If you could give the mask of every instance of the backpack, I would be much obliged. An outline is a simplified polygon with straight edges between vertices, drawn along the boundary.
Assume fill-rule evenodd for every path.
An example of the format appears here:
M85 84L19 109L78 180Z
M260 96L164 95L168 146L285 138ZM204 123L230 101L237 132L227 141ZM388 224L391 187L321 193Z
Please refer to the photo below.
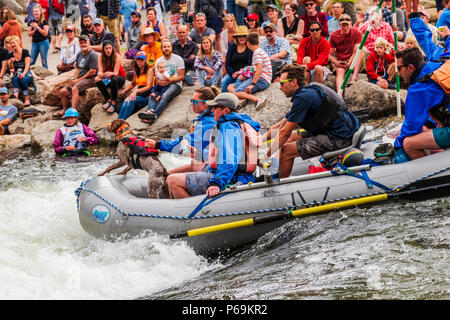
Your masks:
M432 72L423 76L415 81L420 82L424 82L428 80L431 80L438 84L444 91L446 95L446 97L441 104L433 107L429 111L430 114L445 126L450 126L450 112L448 109L448 105L450 102L450 58L441 58L445 61L439 68Z
M65 11L65 4L64 2L60 3L59 0L50 0L50 4L53 9L54 9L59 13L63 15L64 15Z
M19 118L23 120L34 117L40 114L45 114L45 112L43 111L38 110L34 108L28 108L20 111L19 112Z

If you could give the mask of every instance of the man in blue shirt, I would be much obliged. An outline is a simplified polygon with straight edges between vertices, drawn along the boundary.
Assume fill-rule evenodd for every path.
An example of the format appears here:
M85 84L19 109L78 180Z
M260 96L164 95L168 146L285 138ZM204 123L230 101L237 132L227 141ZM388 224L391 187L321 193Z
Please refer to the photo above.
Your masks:
M399 74L406 82L410 83L407 96L405 103L405 118L399 136L395 139L394 147L397 149L403 148L410 159L415 159L426 156L425 150L440 149L445 149L450 147L449 109L447 101L448 97L441 86L433 80L424 77L441 67L442 62L431 62L425 63L421 51L417 48L411 48L400 51L396 53ZM436 123L436 127L429 131L428 128L432 122Z
M262 141L274 138L267 156L273 155L280 149L279 166L279 177L284 178L290 175L295 158L300 157L305 159L321 155L327 152L341 149L350 145L354 134L358 129L360 125L355 115L346 109L344 101L335 92L333 98L336 103L328 103L324 94L331 95L331 89L327 90L325 86L315 83L305 86L305 68L297 65L287 65L281 70L280 89L287 97L292 97L292 107L284 119L270 128ZM304 128L308 132L300 134L291 134L298 125Z
M272 67L272 80L279 77L282 66L292 63L291 48L289 42L286 38L278 37L276 31L276 26L272 23L267 23L264 27L264 31L266 35L266 39L260 43L260 47L266 52L269 57L271 61Z
M18 111L16 107L9 104L9 92L7 88L6 87L2 87L1 89L0 87L0 103L1 101L0 108L0 135L7 134L9 133L8 128L8 127L15 119Z
M443 0L442 3L444 7L444 9L436 23L436 27L447 26L449 29L450 27L450 0Z

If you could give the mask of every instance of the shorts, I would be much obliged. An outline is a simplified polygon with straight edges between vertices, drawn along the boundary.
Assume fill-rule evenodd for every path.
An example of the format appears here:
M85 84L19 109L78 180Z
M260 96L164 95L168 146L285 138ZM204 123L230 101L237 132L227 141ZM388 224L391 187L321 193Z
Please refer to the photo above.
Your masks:
M206 26L213 29L215 31L216 35L220 35L224 24L222 19L221 19L217 16L214 16L207 18L207 22Z
M447 127L442 127L433 129L433 136L437 145L441 148L443 149L450 148L450 127L446 126Z
M55 36L63 33L62 30L62 19L51 19L50 17L49 22L49 35L51 36Z
M240 80L238 79L234 82L235 92L241 92L245 91L247 87L251 85L253 80L253 77L246 80ZM259 79L254 86L251 91L251 94L260 91L267 89L270 85L269 83L260 77Z
M302 133L302 138L296 141L297 150L302 159L306 159L321 155L327 152L338 150L350 146L352 141L351 139L337 139L331 138L325 134L321 134L313 136L308 133Z
M324 74L323 77L324 82L327 78L328 74L332 73L331 72L326 66L323 66L322 65ZM315 81L312 79L315 79L315 71L314 69L310 71L311 79L311 81Z
M116 40L119 36L119 19L118 17L111 19L110 19L106 16L100 16L105 26L105 28L107 28L109 32L113 33L113 34L116 38Z
M186 189L188 193L192 196L196 196L204 194L206 194L206 191L209 186L209 182L210 180L214 175L213 173L209 172L201 171L203 172L189 172L185 174L186 176Z
M81 95L88 89L94 87L96 87L96 83L93 78L89 79L84 79L78 82L74 87L78 88L79 92L80 96ZM72 91L72 86L68 85L68 86L64 87L70 92Z

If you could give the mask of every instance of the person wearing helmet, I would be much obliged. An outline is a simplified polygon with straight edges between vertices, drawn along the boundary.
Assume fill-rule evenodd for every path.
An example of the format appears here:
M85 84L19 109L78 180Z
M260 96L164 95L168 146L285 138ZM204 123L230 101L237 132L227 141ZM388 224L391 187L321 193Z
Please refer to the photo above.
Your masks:
M94 131L85 125L79 122L78 118L79 114L77 110L73 108L68 108L64 115L65 123L61 128L57 130L53 144L55 153L63 156L72 155L91 155L87 150L87 146L98 144L98 139Z

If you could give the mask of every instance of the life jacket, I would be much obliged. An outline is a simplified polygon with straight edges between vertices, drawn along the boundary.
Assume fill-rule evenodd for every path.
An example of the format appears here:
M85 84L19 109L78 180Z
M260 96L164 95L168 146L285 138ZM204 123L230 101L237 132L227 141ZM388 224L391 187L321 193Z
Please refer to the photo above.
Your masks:
M145 146L145 142L144 139L137 137L123 137L120 141L124 143L130 150L132 154L131 159L132 165L134 169L143 169L140 163L140 156L157 156L159 153L157 149L152 148Z
M260 135L258 131L254 129L251 125L244 121L235 119L227 121L232 121L238 123L240 127L243 134L244 142L242 146L242 156L239 162L237 173L246 174L253 173L256 169L257 165L258 149L260 145ZM212 169L217 170L218 166L217 166L219 158L218 150L216 145L216 141L219 131L220 123L217 123L215 127L212 129L209 147L209 165Z
M316 82L312 82L304 88L312 88L318 91L322 97L322 101L317 111L309 111L304 121L301 125L305 130L314 135L320 134L325 132L336 118L339 117L346 123L349 128L351 128L351 126L342 115L342 112L348 110L344 100L332 89L322 84Z
M85 138L85 135L83 130L83 126L81 123L77 123L79 124L69 127L65 126L65 125L60 128L61 131L63 136L63 145L64 147L71 146L75 146L75 150L73 151L86 150L87 148L87 142L85 141L79 141L78 138L81 137Z
M428 80L432 80L440 86L444 91L446 95L444 99L441 104L432 107L429 111L430 114L445 126L450 126L450 111L448 110L448 106L450 103L450 58L445 58L443 57L441 58L444 62L439 68L432 72L427 74L416 80L418 82L424 82Z

